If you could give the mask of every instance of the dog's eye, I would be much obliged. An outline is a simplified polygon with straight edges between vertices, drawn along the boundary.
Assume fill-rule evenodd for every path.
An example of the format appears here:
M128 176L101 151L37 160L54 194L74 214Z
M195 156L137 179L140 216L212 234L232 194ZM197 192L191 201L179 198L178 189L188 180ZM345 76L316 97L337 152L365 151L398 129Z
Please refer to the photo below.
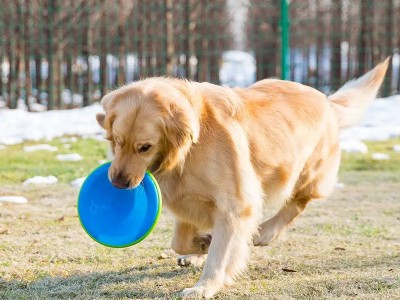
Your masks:
M150 144L145 144L141 146L140 146L138 150L139 153L144 153L150 150L151 146Z

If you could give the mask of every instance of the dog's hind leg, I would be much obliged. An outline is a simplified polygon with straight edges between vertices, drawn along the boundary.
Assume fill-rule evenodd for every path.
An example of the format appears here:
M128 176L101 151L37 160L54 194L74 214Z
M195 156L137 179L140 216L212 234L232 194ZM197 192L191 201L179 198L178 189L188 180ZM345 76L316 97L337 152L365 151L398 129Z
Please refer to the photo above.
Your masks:
M300 215L305 208L307 204L311 199L309 198L293 198L290 202L286 203L284 207L283 207L270 219L261 224L259 228L259 235L254 237L253 242L255 246L262 246L267 245L280 236L284 232L287 227L296 217Z
M340 152L339 145L336 144L329 148L323 156L325 158L318 157L314 158L308 162L299 180L294 196L279 210L277 214L270 219L266 221L259 226L259 235L253 239L254 245L259 246L267 245L281 235L292 221L303 212L308 202L314 199L324 199L328 197L332 191L337 178L337 174L340 162Z

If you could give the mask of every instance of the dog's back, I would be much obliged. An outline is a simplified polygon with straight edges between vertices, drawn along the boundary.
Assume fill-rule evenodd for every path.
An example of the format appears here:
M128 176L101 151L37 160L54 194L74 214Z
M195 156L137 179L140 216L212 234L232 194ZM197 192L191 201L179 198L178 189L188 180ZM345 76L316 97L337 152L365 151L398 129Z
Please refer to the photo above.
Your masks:
M324 198L329 195L333 188L340 160L340 154L338 138L338 130L355 124L361 117L370 102L374 99L383 80L388 64L388 59L358 79L348 82L334 94L328 97L314 89L297 83L273 79L267 79L258 82L246 89L237 89L236 91L244 101L247 117L243 121L247 131L252 155L252 163L263 184L267 201L285 201L291 197Z

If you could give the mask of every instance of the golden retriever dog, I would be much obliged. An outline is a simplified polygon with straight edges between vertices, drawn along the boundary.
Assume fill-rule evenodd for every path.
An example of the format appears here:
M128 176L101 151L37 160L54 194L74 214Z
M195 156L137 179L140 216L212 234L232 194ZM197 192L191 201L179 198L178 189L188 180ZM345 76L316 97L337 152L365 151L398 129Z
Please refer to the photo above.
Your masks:
M153 172L159 183L165 205L176 218L172 247L178 254L185 255L178 260L181 265L205 262L201 278L194 286L183 290L183 298L212 297L223 287L233 283L235 278L246 268L250 245L267 245L279 236L285 229L305 208L309 200L324 199L333 191L340 162L340 153L338 135L340 129L353 125L359 120L367 106L376 96L388 66L388 59L358 79L347 83L335 93L328 97L316 90L298 83L273 79L262 80L247 88L228 88L206 83L189 82L185 80L165 78L148 78L122 87L106 95L101 101L106 114L97 114L97 121L106 131L111 144L114 156L109 172L109 179L117 188L134 189L142 180L147 169ZM263 222L264 203L280 201L282 208L270 219Z

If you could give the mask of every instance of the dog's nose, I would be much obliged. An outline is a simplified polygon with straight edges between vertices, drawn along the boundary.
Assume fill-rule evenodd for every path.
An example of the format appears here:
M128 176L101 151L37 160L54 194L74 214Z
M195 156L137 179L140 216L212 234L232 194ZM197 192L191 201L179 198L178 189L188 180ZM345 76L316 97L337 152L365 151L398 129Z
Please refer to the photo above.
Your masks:
M120 189L125 189L129 187L130 183L129 179L125 179L127 178L120 174L117 174L119 175L113 177L112 180L112 184L116 187Z

